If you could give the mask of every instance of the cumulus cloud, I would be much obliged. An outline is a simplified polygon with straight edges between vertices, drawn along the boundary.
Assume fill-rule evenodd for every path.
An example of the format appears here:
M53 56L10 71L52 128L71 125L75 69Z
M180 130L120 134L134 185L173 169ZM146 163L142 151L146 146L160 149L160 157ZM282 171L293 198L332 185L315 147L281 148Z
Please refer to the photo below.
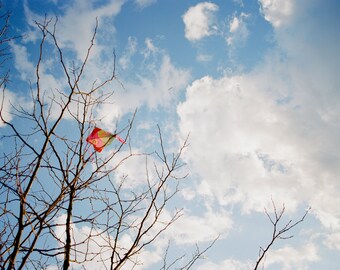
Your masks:
M4 121L3 123L2 118L6 121L9 122L12 120L12 117L10 113L11 109L11 103L9 101L5 100L5 98L3 94L3 91L1 91L0 94L0 100L1 104L0 111L0 126L1 128L4 124Z
M284 25L288 23L290 18L293 14L294 10L294 1L292 0L259 0L259 2L261 6L261 11L263 14L265 19L271 23L274 27L279 27Z
M165 234L169 239L174 239L176 243L181 245L188 244L192 244L212 241L221 235L220 239L224 238L230 231L232 229L233 223L232 219L229 213L223 210L218 210L204 209L204 213L200 213L200 215L195 215L188 212L184 212L184 215L178 220L176 222Z
M333 249L340 250L340 232L336 233L329 234L326 238L326 239L324 243L328 248Z
M183 133L191 132L191 149L188 153L192 165L213 187L217 193L233 189L237 190L239 200L249 196L257 199L248 205L257 206L263 209L265 194L277 192L283 195L287 186L294 183L293 165L290 161L290 157L297 154L293 148L286 147L287 143L285 139L279 135L281 127L279 116L280 112L275 110L275 101L271 101L269 96L267 96L251 86L251 82L245 82L243 77L225 78L216 81L208 76L194 82L187 91L187 100L177 109L181 118L180 128ZM278 128L278 134L268 135L274 126ZM284 176L290 179L288 183L281 180ZM196 125L199 118L200 125ZM248 84L243 87L243 83Z
M162 168L162 164L159 159L154 156L150 155L143 155L144 149L139 149L135 148L128 151L121 151L115 155L118 157L109 165L116 168L114 176L116 183L120 183L124 178L124 183L122 186L123 189L133 190L141 186L144 186L147 182L147 175L151 185L152 185L157 183L153 183L158 180L156 172L153 166L157 166L158 168ZM120 165L113 163L116 159ZM137 155L130 156L132 152ZM124 162L120 161L124 160Z
M215 21L215 12L219 9L217 5L213 3L209 2L203 2L189 8L187 12L183 16L183 21L185 25L185 36L188 40L193 42L216 33L217 27Z
M191 149L187 154L188 161L194 168L219 196L222 202L229 203L237 201L241 202L246 209L262 209L266 202L271 197L291 205L287 208L294 209L301 200L309 201L322 212L334 216L334 208L338 204L334 198L339 198L337 189L332 191L328 188L334 187L339 171L336 160L340 160L340 156L332 150L337 143L337 138L340 134L334 126L334 122L326 122L315 111L322 110L323 104L319 103L320 95L310 98L285 102L283 90L287 90L286 95L291 95L290 90L291 82L281 79L283 69L279 68L279 74L272 73L268 70L264 73L255 73L242 76L226 77L216 80L206 77L196 81L187 89L187 100L178 107L178 112L181 119L180 128L184 135L191 131ZM338 216L334 222L329 218L321 218L325 222L332 222L333 226L338 227ZM300 92L310 88L308 81L304 87L296 90ZM338 110L338 106L331 108ZM298 80L296 84L302 83Z
M19 103L22 109L28 109L32 107L32 103L25 97L19 95L14 92L7 89L5 91L1 88L0 95L0 108L1 112L0 127L4 126L4 121L3 123L2 118L7 122L11 122L14 116L13 115L15 109L14 109Z
M100 229L84 225L85 226L78 226L75 224L71 224L71 232L73 244L77 244L76 253L77 263L71 261L71 265L73 269L84 269L84 267L88 269L106 269L110 268L110 259L112 251L112 247L114 246L115 236L108 233ZM161 257L163 250L157 248L152 250L152 252L145 249L141 252L131 257L131 261L127 261L123 266L123 269L131 269L135 266L134 261L143 261L143 265L138 269L147 269L151 265L162 259ZM54 231L56 237L61 241L57 244L61 246L64 245L66 236L65 231L65 225L66 215L67 214L58 216L55 220L55 224L59 224ZM120 256L123 257L124 253L133 243L133 239L128 233L122 234L118 241ZM50 270L58 269L52 265L47 268ZM73 252L70 256L76 256Z
M33 63L29 60L30 56L28 52L26 47L21 45L15 44L14 41L11 45L11 49L13 54L14 54L14 61L15 67L18 71L22 80L26 81L30 80L35 77L35 68L34 63Z
M239 203L244 211L261 210L272 198L278 203L286 203L286 210L295 210L300 204L310 204L315 215L330 232L335 233L339 231L340 219L336 209L339 204L340 192L338 185L340 154L333 150L339 148L340 127L339 123L340 107L338 102L339 92L336 86L340 84L337 67L340 58L335 44L339 44L339 35L326 25L332 21L322 10L319 5L319 12L325 16L323 23L318 22L304 13L301 20L290 28L286 24L286 30L275 32L279 46L267 53L266 59L248 73L214 78L207 76L193 82L187 89L185 101L177 107L180 120L180 132L185 136L189 131L191 148L186 154L186 159L193 172L197 173L208 188L204 188L205 195L217 197L219 202L226 205ZM264 2L268 9L284 5L281 1ZM232 31L238 29L236 20L231 26ZM272 18L276 25L284 22L277 19ZM287 16L293 11L285 7L286 12ZM320 36L329 42L320 42ZM305 8L299 7L299 11L304 12Z
M129 261L124 265L123 269L131 269L134 265L134 260L140 263L138 269L150 269L150 266L164 259L164 254L170 239L172 243L176 243L176 247L184 247L188 248L188 245L198 244L198 245L215 240L218 235L230 229L232 225L231 219L229 215L223 211L217 212L208 211L202 216L197 216L187 213L169 227L157 238L140 252L131 257L131 261ZM105 269L110 267L110 258L115 239L115 236L108 233L98 228L90 227L86 225L80 226L76 224L71 224L71 232L73 244L77 244L77 263L70 262L74 269L81 269L84 267L91 269ZM54 230L55 235L59 240L59 247L63 246L66 238L65 227L66 214L57 217L54 222L59 225ZM123 256L124 252L132 245L133 237L126 231L120 235L118 242L120 256ZM171 218L171 212L165 208L160 215L159 220L149 232L150 237L164 227L163 222L168 222ZM231 261L225 261L222 265L237 266L241 266L241 262ZM135 215L130 217L132 222L136 223L140 216ZM57 269L52 264L48 269ZM91 257L96 259L87 261L85 260ZM148 242L147 236L142 240ZM230 268L237 270L242 268ZM174 256L179 256L176 252ZM71 256L75 256L74 252Z
M317 253L317 248L312 242L301 247L297 248L286 246L282 248L270 251L264 263L265 265L280 264L282 270L299 269L308 269L308 265L319 260L319 257Z

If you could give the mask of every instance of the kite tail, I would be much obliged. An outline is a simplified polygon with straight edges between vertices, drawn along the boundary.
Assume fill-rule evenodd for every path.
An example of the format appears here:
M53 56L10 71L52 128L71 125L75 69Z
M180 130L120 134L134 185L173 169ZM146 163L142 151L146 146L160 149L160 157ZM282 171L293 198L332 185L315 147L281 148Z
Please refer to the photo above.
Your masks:
M117 134L116 137L121 143L125 144L126 143L125 140L124 141L121 137L120 138Z

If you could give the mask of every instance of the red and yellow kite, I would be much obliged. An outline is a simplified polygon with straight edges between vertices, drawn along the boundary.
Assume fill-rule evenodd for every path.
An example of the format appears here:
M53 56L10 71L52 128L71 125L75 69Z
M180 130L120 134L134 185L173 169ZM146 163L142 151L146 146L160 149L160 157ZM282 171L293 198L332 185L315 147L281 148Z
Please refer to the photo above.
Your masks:
M109 145L116 137L121 143L125 143L126 142L117 135L118 134L113 134L105 131L99 128L95 127L91 134L87 137L86 141L94 146L94 148L97 152L101 152L105 146Z

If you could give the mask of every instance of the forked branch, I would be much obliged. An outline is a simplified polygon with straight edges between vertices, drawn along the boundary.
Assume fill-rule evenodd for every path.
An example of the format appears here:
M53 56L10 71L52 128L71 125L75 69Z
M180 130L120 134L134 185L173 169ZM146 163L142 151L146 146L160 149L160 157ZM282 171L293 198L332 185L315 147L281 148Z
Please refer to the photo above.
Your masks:
M265 212L273 227L273 229L272 236L270 241L265 248L261 247L260 246L259 256L257 260L255 265L254 270L257 270L260 264L264 259L269 250L276 240L282 239L284 240L292 238L294 236L291 234L286 235L295 227L302 222L303 222L306 216L309 212L311 208L308 208L300 219L296 221L290 220L282 226L281 226L283 215L285 211L285 207L284 203L280 211L277 210L276 206L274 201L272 200L273 211L274 211L273 215L270 215L267 209L265 207Z

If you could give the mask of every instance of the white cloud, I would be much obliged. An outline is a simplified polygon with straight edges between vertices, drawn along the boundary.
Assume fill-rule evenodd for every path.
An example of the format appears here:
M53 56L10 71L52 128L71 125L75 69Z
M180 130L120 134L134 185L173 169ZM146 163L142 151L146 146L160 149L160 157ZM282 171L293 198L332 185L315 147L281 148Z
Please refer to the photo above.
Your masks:
M150 38L145 38L145 50L140 50L148 63L143 66L143 75L137 76L138 80L129 78L124 83L124 90L119 82L115 81L103 89L105 93L115 90L115 95L102 106L97 108L98 118L104 117L102 122L109 127L114 127L117 119L126 113L132 111L141 106L146 105L155 110L160 106L168 107L172 101L178 100L178 92L187 85L190 75L189 71L176 68L171 62L170 58L161 51ZM64 11L64 15L58 16L57 33L57 38L64 51L65 56L68 52L68 49L76 53L78 57L74 62L78 64L78 60L83 57L89 46L96 16L99 20L98 39L93 48L85 70L78 86L86 91L92 85L94 81L101 82L108 78L111 74L113 63L103 49L108 47L101 42L100 36L103 28L114 31L114 27L103 27L103 23L112 22L113 17L119 13L124 1L111 1L104 5L94 8L90 2L76 1L71 4L67 4L60 6ZM30 61L25 48L18 45L14 48L16 56L16 67L24 80L35 78L35 63ZM49 72L48 67L42 68L41 73L43 77L41 81L44 90L53 90L57 89L64 93L68 89L59 83L67 81L59 78L55 72ZM118 61L123 70L129 67L131 59L137 52L137 40L131 36L123 56ZM32 20L40 15L32 13L26 4L26 18ZM52 59L54 55L45 55L46 59ZM66 66L72 65L71 60Z
M35 78L35 70L36 70L35 66L31 61L30 63L29 57L30 57L25 46L19 45L18 45L13 42L11 45L11 49L14 55L15 63L15 67L18 71L22 80L25 81L32 81L32 78Z
M105 24L108 23L107 18L112 18L119 13L124 2L123 0L112 0L105 5L97 8L94 8L90 2L76 0L73 5L67 8L64 16L59 18L60 25L60 29L63 29L63 33L58 35L59 40L61 41L63 46L66 46L76 51L80 59L83 59L89 45L92 36L96 17L99 21L99 26L103 29ZM104 28L110 31L116 31L113 25L109 28Z
M234 15L230 21L229 24L229 33L226 39L229 46L242 45L246 40L249 34L249 31L246 24L245 20L249 17L249 15L244 13L242 13L238 16Z
M196 195L196 193L194 189L190 187L185 187L187 188L182 188L180 191L181 196L182 196L185 200L190 201L194 199Z
M329 181L318 186L322 186L322 192L316 192L315 195L311 199L311 203L314 205L319 205L313 211L320 221L324 226L332 231L336 231L340 232L340 214L337 210L337 206L340 202L339 191L335 182Z
M11 114L13 111L13 107L15 104L19 104L17 102L18 98L14 93L8 90L7 89L4 93L3 89L1 89L0 94L0 102L1 118L2 118L7 122L9 122L13 119L13 115ZM3 125L4 127L4 122L0 118L0 129Z
M279 204L285 201L287 210L294 210L302 203L311 204L315 214L327 229L338 231L340 223L340 218L336 210L339 204L340 192L338 185L340 155L336 150L339 146L340 128L339 119L340 111L338 86L340 82L337 72L340 59L336 45L339 41L338 36L327 25L331 20L325 20L321 23L304 13L301 20L284 31L275 31L278 47L268 52L266 58L250 72L245 74L227 76L217 79L206 76L193 82L187 89L186 100L178 106L178 114L180 118L180 130L184 136L190 131L190 149L185 158L194 173L198 173L209 189L205 188L206 196L216 196L221 204L241 203L244 211L261 210L272 198ZM301 2L298 11L306 12ZM236 22L232 28L235 32L238 27Z
M265 19L271 23L274 27L279 27L287 24L294 11L294 1L292 0L259 0L259 2L261 6L261 11L263 14Z
M141 84L138 86L143 90L141 94L146 98L146 102L151 109L160 106L169 106L171 101L175 101L173 100L179 97L175 94L179 92L178 91L186 86L189 80L190 74L188 70L178 68L172 64L170 57L165 55L162 60L159 70L154 74L153 78L140 78Z
M233 2L234 2L241 6L241 7L245 7L244 6L243 0L233 0Z
M157 0L135 0L135 4L141 8L142 9L151 5L157 2Z
M152 55L158 52L159 50L154 44L151 38L146 38L145 41L145 47L146 45L145 49L142 52L142 53L144 57L145 58L149 58L151 54Z
M77 252L76 256L78 264L71 261L71 267L74 269L106 269L110 268L110 259L114 242L115 236L108 233L107 232L97 228L92 228L88 226L78 226L74 224L71 224L71 232L73 244L77 244ZM163 251L162 249L153 249L152 252L145 249L143 251L131 257L122 267L122 269L131 269L135 266L135 262L143 262L138 269L148 269L148 267L162 259L161 255ZM55 224L60 224L56 226L55 233L56 237L60 240L59 245L63 245L66 237L65 230L65 225L60 225L61 224L65 224L66 218L66 214L60 216L55 219ZM119 252L122 258L124 254L131 245L133 240L130 235L126 233L122 233L119 239L118 248L115 252ZM56 269L55 266L50 266L48 270ZM75 255L72 251L71 258Z
M123 189L133 190L141 186L145 186L147 183L147 176L152 186L154 182L158 180L154 165L161 169L163 164L160 161L160 160L151 155L144 155L145 149L131 149L128 151L121 151L116 154L117 158L111 161L113 162L118 161L119 163L123 160L126 160L117 167L117 165L119 164L113 163L109 165L116 168L114 176L116 183L120 183L124 178L124 183L122 186ZM134 156L130 156L132 152Z
M128 37L128 42L126 47L124 51L122 56L120 57L119 62L120 66L122 69L126 69L130 66L131 62L131 57L136 54L137 48L137 39L133 37L129 36L131 37Z
M236 31L240 26L240 20L235 16L230 23L230 32L232 33L236 32Z
M179 245L183 245L208 242L214 241L219 235L221 240L226 237L232 228L233 222L230 213L222 208L218 209L213 209L212 205L208 204L200 208L198 215L187 210L184 204L182 216L163 233L161 239L156 241L159 248L166 245L169 239ZM142 149L131 149L132 153L137 153L137 155L131 157L124 161L115 171L116 182L119 183L124 177L124 182L121 189L132 190L136 191L139 188L143 188L148 180L152 186L159 180L155 168L156 166L159 172L164 165L159 159L152 155L141 155ZM186 196L186 199L194 199L193 189L180 189L179 193ZM166 221L171 220L172 216L171 211L164 209L159 221ZM116 160L120 161L131 153L122 151L117 154ZM176 171L173 175L182 176L187 174L186 168L184 173L180 170ZM171 188L171 183L168 182L167 192L175 191ZM163 223L161 223L152 230L158 230ZM116 166L116 164L111 165Z
M339 171L336 160L340 161L340 156L333 150L340 132L335 129L334 122L324 121L316 112L324 106L320 102L319 94L312 99L309 91L309 97L295 100L282 105L282 96L290 96L291 86L290 80L282 80L283 68L288 68L286 63L282 68L278 65L275 72L269 72L274 67L269 67L264 71L242 76L226 77L216 80L206 77L196 81L187 89L186 101L178 107L178 112L181 119L180 128L183 135L191 132L190 140L191 148L187 154L188 162L196 173L197 172L209 183L222 202L229 203L242 201L244 209L263 209L270 197L288 204L290 209L294 209L298 203L304 200L311 203L324 214L328 213L336 218L332 226L337 226L339 218L335 216L334 207L339 204L333 199L339 197L339 190L334 188ZM300 95L304 89L310 89L309 82L304 80L305 85L298 89L296 95ZM323 218L324 222L332 222L330 218ZM301 84L300 77L294 84ZM337 104L333 109L339 110ZM294 69L294 76L298 75ZM331 186L334 190L330 193Z
M338 233L332 233L327 236L324 243L327 247L331 249L335 249L340 250L340 232L336 232Z
M207 36L212 35L216 33L217 27L215 23L215 12L218 11L218 7L216 4L209 2L202 2L194 6L189 8L187 12L183 16L183 21L185 25L185 36L188 40L193 41L197 41Z
M145 59L148 63L143 66L143 75L135 75L135 78L128 78L124 83L124 90L119 82L115 81L103 89L104 93L116 89L115 95L104 105L97 109L99 118L104 117L103 122L110 127L114 126L117 119L126 113L146 104L152 109L156 109L160 106L168 107L171 102L178 100L178 92L187 85L190 75L189 71L176 68L171 62L170 58L159 49L151 38L145 38L145 50L140 50ZM76 0L70 4L61 5L60 9L64 11L63 15L58 16L57 33L57 38L66 56L70 50L76 53L78 57L73 63L66 63L66 66L79 63L78 59L83 57L89 46L96 17L98 17L99 25L97 40L91 52L91 56L78 86L86 91L92 85L94 81L101 82L111 75L113 61L109 61L104 49L107 45L102 43L101 36L103 28L107 31L114 31L114 27L104 27L104 23L112 23L112 19L119 13L124 1L110 1L106 4L94 7L93 3ZM15 51L18 70L24 80L35 78L35 65L30 61L25 47L15 46ZM44 90L53 90L57 89L64 93L68 90L62 85L57 81L66 82L66 80L58 78L58 74L50 72L42 66L41 73L43 77L41 81ZM121 68L126 69L130 67L131 58L137 53L137 38L130 37L123 56L118 60ZM31 22L35 18L42 18L30 11L29 6L25 4L26 16ZM53 59L53 54L45 55L46 59Z
M85 56L91 40L96 22L96 18L98 18L99 24L99 28L103 31L104 28L108 32L105 33L106 38L114 33L115 29L113 25L109 26L111 27L103 27L110 22L112 23L112 19L119 13L124 2L124 0L110 0L107 4L95 8L92 2L76 0L69 4L65 4L60 7L64 11L63 15L58 16L57 33L57 38L62 48L67 48L76 52L78 59L83 60ZM33 18L40 22L43 22L43 17L38 14L34 14L26 4L25 6L25 12L28 24L32 25ZM100 51L100 46L96 46L91 55L92 57L96 57L96 52ZM53 15L49 15L48 18L53 18ZM98 34L97 39L100 34L98 30Z
M191 149L198 149L192 154L200 161L194 166L215 189L214 194L220 194L226 202L243 201L252 196L259 199L266 194L275 198L281 197L282 201L291 204L296 204L304 200L312 205L314 214L331 233L326 238L325 244L330 248L338 248L337 242L340 218L336 209L339 204L340 191L337 182L339 155L335 150L338 146L339 114L340 108L333 100L339 96L335 86L339 81L336 73L339 56L336 52L336 48L330 45L338 42L331 31L326 34L322 32L323 26L313 28L323 35L322 40L329 40L326 45L302 34L298 39L291 39L288 34L280 32L281 49L284 44L287 55L284 59L278 54L269 54L267 60L250 73L239 76L226 77L219 80L207 78L194 82L187 92L187 106L186 118L190 114L195 115L195 119L200 119L200 127L196 125L188 127L189 122L183 121L183 131L191 130ZM303 262L293 261L286 265L286 269L296 269L296 265L304 265ZM260 151L255 151L263 147L269 150L266 155ZM304 34L305 25L295 31ZM219 192L222 186L231 192ZM249 182L243 186L244 178L249 178ZM316 257L311 256L304 261L311 261ZM256 144L263 139L262 146ZM236 176L235 182L228 180ZM239 193L237 189L246 191ZM268 175L271 179L267 182ZM233 184L238 187L233 189Z
M219 269L238 270L248 270L252 268L253 267L252 263L248 262L243 262L236 260L231 259L227 259L219 263L217 262L205 262L198 266L197 269L198 270L215 269Z
M46 42L44 46L49 48L49 54L43 54L42 59L39 64L39 86L42 99L43 95L44 97L45 106L46 110L52 118L58 116L60 112L60 104L61 100L65 100L65 96L61 93L67 92L67 80L64 80L64 76L58 77L60 76L58 67L55 63L55 52ZM37 81L36 71L38 63L30 60L31 56L27 50L27 44L23 45L16 44L12 42L11 47L14 57L14 61L15 67L19 74L21 80L27 83L31 83L33 94L37 92L36 85L36 79ZM27 108L27 104L33 101L28 101L26 95L30 92L26 89L16 89L16 99L20 99L22 103L21 106ZM70 114L66 113L64 117L69 118ZM20 96L20 94L25 93L24 95ZM15 105L20 104L16 102Z
M194 215L187 212L185 210L183 216L174 223L165 234L169 239L174 239L176 243L181 245L188 244L193 244L201 242L210 242L220 236L220 239L225 238L232 228L233 224L232 218L229 213L223 210L209 209L204 208L199 215Z
M58 18L56 37L64 55L64 62L67 68L73 65L77 68L80 60L84 60L92 38L95 24L97 17L99 24L95 44L91 51L90 57L78 86L86 92L92 85L95 80L97 83L102 82L111 77L113 69L113 55L108 55L107 51L112 51L112 44L106 44L109 37L113 38L115 29L113 25L113 18L119 13L124 1L109 1L105 4L94 7L94 3L76 0L70 3L65 3L58 8L64 12ZM65 98L62 93L68 94L68 88L67 81L55 61L55 57L60 58L48 37L45 47L49 49L49 54L44 54L40 67L40 87L42 92L47 93L48 98L44 101L52 106L50 110L52 117L59 114L60 106L56 104ZM20 75L22 80L34 82L36 80L35 67L36 63L30 60L26 47L12 43L12 49L15 56L15 66ZM41 34L37 30L34 20L42 23L45 19L42 15L33 13L29 8L28 1L24 5L26 20L31 29L24 41L26 46L31 46L30 42L35 42L41 38ZM130 58L133 54L136 46L131 38L128 50L121 60L122 67L129 65ZM112 87L119 88L120 84L115 81L102 89L104 93L112 92ZM70 107L70 111L75 113L77 109L72 101ZM70 52L76 54L76 57L68 55ZM68 111L64 117L69 118L70 115ZM50 14L46 16L53 19L54 15ZM110 22L111 27L104 27ZM105 43L101 38L105 36ZM51 28L54 22L52 21L50 25ZM53 98L57 103L52 103Z
M301 247L295 248L288 246L278 249L274 250L270 250L264 262L264 267L274 264L280 264L282 270L301 269L299 270L308 269L309 264L319 261L319 257L318 252L316 247L312 242Z
M108 126L112 126L118 118L126 113L131 112L144 105L148 106L151 110L155 110L162 106L162 108L167 108L177 102L179 91L185 88L189 81L190 77L190 73L188 70L177 68L171 61L170 57L167 55L163 55L160 64L154 65L156 66L151 65L151 69L144 71L146 75L138 78L137 82L127 81L129 82L123 82L125 90L117 91L113 97L112 104L110 103L105 104L98 109L98 118L102 119L102 123ZM113 106L113 101L116 106Z
M191 148L188 154L190 158L189 163L201 174L204 179L212 184L217 193L235 188L237 192L244 195L239 198L248 197L257 198L257 202L252 201L252 207L258 206L263 210L264 200L269 199L265 194L278 192L284 194L285 185L280 180L284 175L293 182L294 177L291 172L285 173L281 171L280 166L290 170L290 164L286 162L296 151L290 152L285 143L275 144L282 138L269 137L268 133L275 126L280 127L278 116L278 112L272 111L276 104L249 84L242 87L243 77L226 78L216 81L209 77L205 77L200 80L196 81L187 89L187 101L179 107L179 114L181 118L180 128L183 133L191 132ZM266 153L274 164L270 169L265 166L263 157ZM276 186L274 189L270 183ZM199 118L199 125L196 124ZM277 178L273 183L273 179Z
M199 53L196 58L198 60L196 61L203 62L208 62L212 60L213 58L213 56L212 55Z
M18 93L14 93L16 92L8 89L3 90L1 87L0 92L0 108L1 112L0 123L0 128L4 126L4 121L3 123L2 118L7 122L11 122L13 119L15 114L19 114L14 110L22 110L20 109L28 110L32 109L32 102L29 96L24 95L20 94L23 92Z
M223 238L232 226L231 218L226 212L222 211L215 212L207 211L203 216L196 216L185 213L174 223L169 227L157 238L141 252L135 255L124 265L122 269L132 269L134 260L139 262L138 269L150 269L150 266L162 260L167 246L170 240L172 245L176 244L176 249L185 247L186 251L189 246L196 244L200 245L204 243L209 243L216 239L219 234L224 234ZM76 224L71 224L71 230L72 240L73 244L77 244L77 261L83 263L70 263L74 269L81 269L85 267L89 269L105 269L110 267L110 257L115 237L107 232L97 228L92 228L86 225L80 226ZM134 233L132 229L121 234L119 239L117 252L122 256L131 245L134 237L128 233ZM151 237L163 227L165 222L171 220L171 213L165 208L156 224L141 241L148 241L147 237ZM66 214L55 218L55 224L59 224L54 231L56 237L60 240L59 247L63 246L66 237L65 228ZM235 261L226 261L223 265L236 265L240 266L242 264ZM135 224L140 217L136 215L130 217ZM51 266L47 269L56 269L55 266ZM241 270L241 268L230 268L236 270ZM95 258L88 261L84 259ZM177 254L175 251L175 256L181 256ZM173 256L173 254L168 254L168 256ZM72 252L71 256L76 255Z
M155 39L154 39L147 37L144 41L144 46L140 49L140 53L143 57L143 61L142 65L144 65L144 70L151 70L155 69L158 60L157 60L159 56L161 56L165 54L163 50L154 44L158 41L159 36Z

